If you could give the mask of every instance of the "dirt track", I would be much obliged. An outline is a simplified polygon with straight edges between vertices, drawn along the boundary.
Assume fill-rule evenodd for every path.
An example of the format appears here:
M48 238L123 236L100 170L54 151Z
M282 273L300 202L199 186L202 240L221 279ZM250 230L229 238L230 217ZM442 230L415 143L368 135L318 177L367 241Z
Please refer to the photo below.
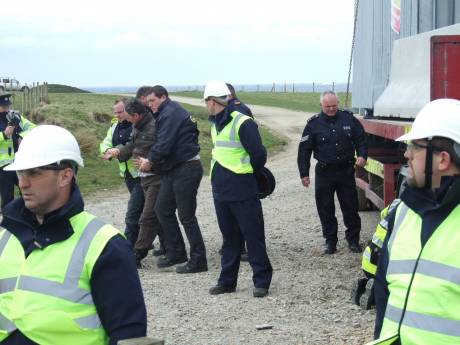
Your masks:
M287 138L290 142L285 151L269 159L268 165L272 170L277 180L277 186L274 194L263 202L268 252L274 269L274 275L269 297L262 299L252 298L251 270L247 263L242 263L236 293L210 297L207 290L215 284L219 272L220 258L217 252L221 244L221 235L218 228L213 206L209 178L204 176L200 189L197 215L207 247L209 272L184 276L175 274L173 269L162 270L156 269L155 260L151 255L146 260L146 268L140 270L149 316L148 336L165 339L167 345L185 345L284 344L289 345L312 344L363 344L372 338L374 311L366 312L350 303L350 285L360 273L360 255L350 253L346 246L341 215L339 210L339 236L338 253L332 256L324 256L322 252L323 240L314 201L314 188L305 189L301 186L296 164L297 144L306 121L311 114L269 107L251 106L257 120ZM104 193L87 200L87 209L122 229L127 196L126 190L120 190L121 197L111 198ZM363 229L361 243L369 239L378 220L377 212L361 213ZM175 97L179 101L203 106L200 100ZM257 331L256 324L270 323L274 329Z

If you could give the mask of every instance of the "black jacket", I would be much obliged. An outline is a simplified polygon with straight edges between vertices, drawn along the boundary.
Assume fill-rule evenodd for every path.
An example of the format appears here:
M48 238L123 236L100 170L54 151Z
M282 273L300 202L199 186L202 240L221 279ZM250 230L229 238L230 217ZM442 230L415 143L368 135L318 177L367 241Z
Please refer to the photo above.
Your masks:
M258 197L258 186L254 174L237 174L227 169L216 162L213 169L211 179L213 193L213 197L217 200L222 202L231 201L241 201ZM252 120L247 120L241 124L238 132L241 143L250 156L250 162L255 172L259 170L265 165L267 158L266 150L262 143L257 124ZM228 107L214 117L210 117L210 120L215 123L218 132L227 126L232 119L230 115L230 108Z
M407 186L402 193L400 198L405 204L422 218L421 240L422 248L427 242L431 236L441 223L448 217L452 210L460 204L460 176L443 177L440 188L434 193L425 189L414 188ZM375 279L374 292L377 311L375 328L374 333L375 338L378 338L382 326L389 294L388 285L386 279L386 274L389 262L388 247L388 240L393 229L396 210L387 215L388 227L388 232L384 244L382 248Z
M298 150L298 167L301 178L309 176L310 162L312 151L314 156L320 163L331 166L343 166L354 163L355 150L357 155L367 159L367 148L364 128L351 112L339 110L335 116L329 116L322 112L310 118L307 123L302 135Z
M145 303L132 251L127 241L120 235L112 238L107 244L94 266L90 280L91 293L101 322L109 337L111 345L116 345L119 340L145 336L147 323ZM11 232L21 242L26 257L36 250L41 250L48 246L68 239L74 233L68 219L84 210L84 204L78 186L75 185L70 200L61 208L46 215L43 224L39 224L33 214L25 207L23 199L19 198L8 204L4 209L4 216L1 226ZM38 345L17 330L0 343L2 345Z
M112 136L112 146L115 147L118 145L123 145L127 143L130 139L132 130L132 124L128 121L125 120L120 123L118 123L116 127Z
M150 113L147 113L139 122L135 124L132 133L130 141L127 142L126 145L118 145L117 147L120 151L119 160L123 162L129 160L131 157L136 158L141 157L146 158L150 150L156 139L156 132L155 121L153 117Z
M198 141L199 133L196 123L192 119L190 115L179 103L172 101L168 98L160 106L158 110L154 115L156 122L156 127L157 133L156 140L149 152L148 159L155 165L161 164L163 172L170 171L180 164L189 160L199 154L200 148Z
M228 101L228 108L230 113L234 111L237 111L245 115L249 116L253 118L253 116L252 112L248 106L240 101L240 100L236 98L237 99L232 99Z

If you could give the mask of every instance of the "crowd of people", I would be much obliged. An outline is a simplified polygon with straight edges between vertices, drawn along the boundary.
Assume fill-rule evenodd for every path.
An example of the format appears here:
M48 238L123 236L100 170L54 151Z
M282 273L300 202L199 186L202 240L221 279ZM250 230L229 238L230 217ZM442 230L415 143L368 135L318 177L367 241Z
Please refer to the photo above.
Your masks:
M177 274L196 274L208 270L206 249L196 214L198 189L203 175L197 125L188 112L179 103L172 101L163 86L142 86L134 98L116 100L113 105L114 119L100 145L101 160L116 159L130 196L126 210L124 234L94 215L87 212L75 178L84 161L75 137L64 128L52 125L34 125L23 116L10 110L10 95L0 95L0 177L3 219L0 230L0 344L54 344L58 341L73 344L116 344L119 340L146 336L147 314L138 272L147 254L152 248L159 268L174 266ZM443 99L430 102L419 112L410 132L397 140L408 142L405 155L409 165L404 192L386 211L370 247L366 248L363 258L372 258L364 266L376 280L373 289L377 311L374 344L455 344L459 342L460 262L456 246L459 242L457 219L460 202L460 100ZM213 145L210 175L214 205L222 238L220 276L208 292L212 295L236 292L240 260L246 258L253 271L253 297L262 298L269 294L273 271L267 252L261 194L260 177L265 168L267 153L250 109L238 100L231 85L218 80L207 82L203 98L208 111ZM343 215L345 235L351 253L361 253L360 234L361 227L354 175L355 166L364 167L367 159L366 137L362 126L350 112L339 110L337 94L327 90L320 97L321 112L307 122L298 146L298 165L301 185L310 187L310 162L312 153L317 162L315 169L315 199L325 241L324 255L332 255L337 251L338 231L334 202L336 193ZM184 231L191 249L187 254L180 224ZM14 185L19 187L22 196L13 200Z

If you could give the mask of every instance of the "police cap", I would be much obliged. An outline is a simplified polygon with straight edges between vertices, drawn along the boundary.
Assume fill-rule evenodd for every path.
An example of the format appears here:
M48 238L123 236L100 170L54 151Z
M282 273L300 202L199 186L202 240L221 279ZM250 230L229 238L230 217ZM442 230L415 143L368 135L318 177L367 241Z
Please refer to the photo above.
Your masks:
M8 106L12 104L11 99L12 94L3 94L1 95L0 96L0 106Z
M263 199L272 194L274 190L276 185L276 181L274 176L271 171L267 168L263 167L260 171L256 172L255 175L257 181L259 193L259 199Z

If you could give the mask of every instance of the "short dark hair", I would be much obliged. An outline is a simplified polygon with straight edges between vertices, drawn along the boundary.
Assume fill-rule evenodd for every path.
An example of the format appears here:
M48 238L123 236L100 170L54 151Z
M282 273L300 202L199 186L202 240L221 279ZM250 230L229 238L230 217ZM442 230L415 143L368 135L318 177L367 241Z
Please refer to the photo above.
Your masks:
M156 97L160 98L164 96L168 98L169 97L168 92L165 87L164 87L160 85L156 85L152 87L150 91L147 95L154 93Z
M144 116L149 113L148 109L137 99L131 99L126 103L125 107L125 111L131 116L135 113Z
M152 86L141 86L137 91L135 97L139 99L140 97L144 97L151 93Z
M455 166L456 164L457 168L460 168L460 158L458 154L456 152L454 148L454 141L448 138L440 137L433 137L431 141L432 144L436 151L446 151L449 155Z
M235 89L232 84L228 83L226 83L227 86L230 92L232 98L235 99L237 98Z

